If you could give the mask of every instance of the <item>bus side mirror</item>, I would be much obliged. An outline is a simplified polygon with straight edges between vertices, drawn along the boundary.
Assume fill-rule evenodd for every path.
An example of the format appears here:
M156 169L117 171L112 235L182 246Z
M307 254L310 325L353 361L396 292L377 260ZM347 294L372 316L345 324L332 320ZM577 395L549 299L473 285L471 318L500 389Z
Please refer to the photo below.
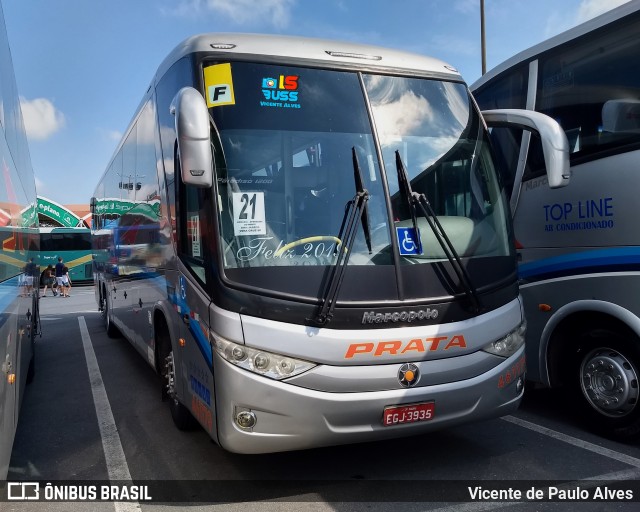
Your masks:
M495 109L481 112L488 126L499 127L514 127L537 132L541 140L546 167L548 183L550 188L559 188L568 185L570 180L569 146L566 135L558 123L550 117L535 111L515 109Z
M211 187L213 182L213 162L210 141L210 126L208 109L203 97L195 88L185 87L179 90L171 103L170 111L175 117L175 125L177 137L181 171L181 177L184 184L200 187Z

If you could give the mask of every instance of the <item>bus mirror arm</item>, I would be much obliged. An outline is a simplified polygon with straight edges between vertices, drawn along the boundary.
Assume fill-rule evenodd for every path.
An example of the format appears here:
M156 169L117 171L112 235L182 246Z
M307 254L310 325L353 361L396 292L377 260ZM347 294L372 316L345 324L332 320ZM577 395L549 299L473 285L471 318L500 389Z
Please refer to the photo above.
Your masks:
M213 178L213 162L210 141L210 125L208 109L203 97L197 90L191 87L184 87L178 91L171 104L170 111L175 117L175 125L180 161L182 183L204 188L212 186Z
M482 110L482 114L488 126L495 127L504 127L519 128L537 132L541 140L547 172L548 183L550 188L559 188L568 185L570 180L569 147L567 138L559 123L548 116L531 110L511 109Z

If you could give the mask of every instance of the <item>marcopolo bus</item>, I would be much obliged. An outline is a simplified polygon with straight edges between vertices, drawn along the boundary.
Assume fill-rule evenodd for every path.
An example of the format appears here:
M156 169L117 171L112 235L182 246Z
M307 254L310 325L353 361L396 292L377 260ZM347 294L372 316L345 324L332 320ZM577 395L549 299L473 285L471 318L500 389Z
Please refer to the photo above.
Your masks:
M517 407L523 392L525 324L518 293L515 250L509 213L483 119L457 70L437 60L387 49L340 42L276 36L213 34L196 36L181 43L160 66L92 198L96 297L109 334L122 333L160 374L173 418L179 428L187 428L195 418L220 446L235 452L260 453L402 436L509 413ZM550 186L566 185L566 139L555 122L539 113L489 112L489 122L525 125L541 133L549 165Z
M516 55L481 78L471 89L481 108L528 108L551 116L561 124L569 142L572 186L559 190L547 190L539 142L528 134L499 127L492 134L508 187L519 249L521 288L527 320L527 378L548 387L563 387L571 395L567 403L581 403L586 424L601 432L623 438L640 434L640 301L636 289L640 276L640 233L637 221L637 178L640 156L640 72L636 64L640 55L640 2L633 1Z

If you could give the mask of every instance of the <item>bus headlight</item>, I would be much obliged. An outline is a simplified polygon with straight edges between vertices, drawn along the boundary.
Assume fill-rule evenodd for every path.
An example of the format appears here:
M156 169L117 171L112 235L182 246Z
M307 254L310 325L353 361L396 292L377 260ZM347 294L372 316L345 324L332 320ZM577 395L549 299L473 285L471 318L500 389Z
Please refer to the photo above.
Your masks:
M287 356L255 349L229 341L216 335L211 334L214 347L217 353L229 363L257 374L265 376L276 380L280 380L294 376L304 372L316 366L315 364L307 361L297 359Z
M483 351L503 357L507 358L514 354L525 342L526 327L526 323L524 320L518 328L509 333L504 337L485 345L482 349Z

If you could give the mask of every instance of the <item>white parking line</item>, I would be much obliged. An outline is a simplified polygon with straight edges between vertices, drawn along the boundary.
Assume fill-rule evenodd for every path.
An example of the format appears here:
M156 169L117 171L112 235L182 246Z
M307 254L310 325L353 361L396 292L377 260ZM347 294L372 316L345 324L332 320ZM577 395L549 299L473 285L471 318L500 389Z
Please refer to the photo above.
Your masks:
M80 315L78 319L92 392L109 478L113 481L131 481L131 476L112 412L101 374L84 317ZM140 511L141 507L138 502L114 502L116 512L127 512Z
M506 416L500 419L539 433L555 439L578 447L621 462L640 469L640 459L612 450L603 447L553 430L512 416Z
M513 416L506 416L501 418L503 420L557 440L617 461L631 466L636 469L628 469L601 475L594 476L557 485L558 488L567 489L595 487L603 482L633 480L640 478L640 459L576 438ZM485 502L463 503L432 510L440 512L478 512L506 508L521 505L527 502L521 501L512 502ZM478 480L477 484L481 485L483 480Z

